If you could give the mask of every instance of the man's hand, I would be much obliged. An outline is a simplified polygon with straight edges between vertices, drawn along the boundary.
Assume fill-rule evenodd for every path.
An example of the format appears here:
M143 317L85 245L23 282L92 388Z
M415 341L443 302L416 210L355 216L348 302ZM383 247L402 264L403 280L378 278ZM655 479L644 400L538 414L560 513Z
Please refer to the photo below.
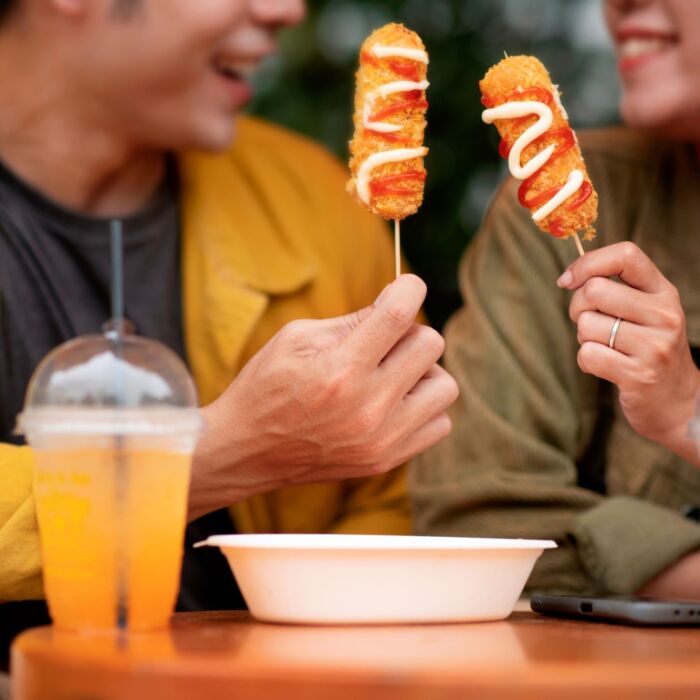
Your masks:
M195 517L250 495L285 485L329 481L382 474L423 451L450 433L451 424L445 410L458 397L457 383L436 363L444 350L444 341L436 331L414 323L427 291L423 282L413 275L403 275L385 289L373 306L344 317L325 320L302 320L289 323L253 358L219 399L204 409L207 428L195 455L191 490L190 517Z
M573 263L558 281L560 287L576 290L570 304L570 317L577 324L580 347L577 361L582 370L616 384L622 409L630 425L640 434L664 445L688 460L700 465L696 446L687 436L688 422L694 417L700 386L700 375L692 360L686 333L685 318L676 289L637 246L630 242L624 242L590 252ZM616 318L620 318L612 349L609 344ZM621 282L611 281L610 276L618 276Z

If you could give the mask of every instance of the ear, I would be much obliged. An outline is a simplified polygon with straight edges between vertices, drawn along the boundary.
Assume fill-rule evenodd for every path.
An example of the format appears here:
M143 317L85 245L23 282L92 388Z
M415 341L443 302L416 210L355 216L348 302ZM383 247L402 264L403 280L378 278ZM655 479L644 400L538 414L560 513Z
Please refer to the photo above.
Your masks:
M89 7L92 3L88 0L48 0L48 4L52 7L53 10L64 15L78 18L84 16L88 11Z

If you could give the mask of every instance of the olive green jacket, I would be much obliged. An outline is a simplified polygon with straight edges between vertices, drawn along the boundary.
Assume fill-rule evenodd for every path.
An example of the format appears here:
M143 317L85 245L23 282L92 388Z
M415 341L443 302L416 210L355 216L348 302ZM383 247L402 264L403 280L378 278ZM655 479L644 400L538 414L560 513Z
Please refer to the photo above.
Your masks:
M461 397L453 409L454 434L417 460L411 476L417 532L433 534L556 539L559 547L540 558L528 587L553 591L631 593L683 555L700 547L700 527L680 514L686 504L700 504L700 470L633 432L622 414L614 387L578 370L576 329L568 317L569 292L557 289L556 279L577 254L573 243L540 233L516 199L517 183L511 179L504 184L487 213L481 231L462 262L460 276L464 306L447 325L446 367L460 383ZM587 165L601 200L597 239L587 246L599 247L627 239L635 241L679 289L686 314L690 344L700 347L700 175L693 151L686 145L661 142L629 130L618 129L587 133L582 142Z

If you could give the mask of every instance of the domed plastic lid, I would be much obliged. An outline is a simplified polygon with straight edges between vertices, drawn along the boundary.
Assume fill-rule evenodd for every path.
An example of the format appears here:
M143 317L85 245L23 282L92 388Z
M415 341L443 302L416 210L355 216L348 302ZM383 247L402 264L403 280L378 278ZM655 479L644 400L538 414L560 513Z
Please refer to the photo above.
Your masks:
M59 346L45 357L34 372L27 390L24 410L18 420L18 430L31 438L31 433L130 434L153 434L198 433L202 422L197 406L196 390L187 368L175 353L159 342L135 335L108 332L104 335L83 336Z

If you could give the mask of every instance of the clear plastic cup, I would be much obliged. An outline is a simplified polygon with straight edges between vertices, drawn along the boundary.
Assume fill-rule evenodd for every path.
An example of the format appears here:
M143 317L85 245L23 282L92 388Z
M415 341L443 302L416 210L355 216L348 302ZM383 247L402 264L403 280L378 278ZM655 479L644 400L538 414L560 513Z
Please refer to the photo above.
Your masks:
M34 490L41 542L45 591L52 620L58 628L75 630L123 628L149 630L166 626L177 596L183 549L191 460L202 423L192 379L181 360L161 343L110 329L103 335L81 337L56 348L40 363L31 380L18 426L35 454Z

